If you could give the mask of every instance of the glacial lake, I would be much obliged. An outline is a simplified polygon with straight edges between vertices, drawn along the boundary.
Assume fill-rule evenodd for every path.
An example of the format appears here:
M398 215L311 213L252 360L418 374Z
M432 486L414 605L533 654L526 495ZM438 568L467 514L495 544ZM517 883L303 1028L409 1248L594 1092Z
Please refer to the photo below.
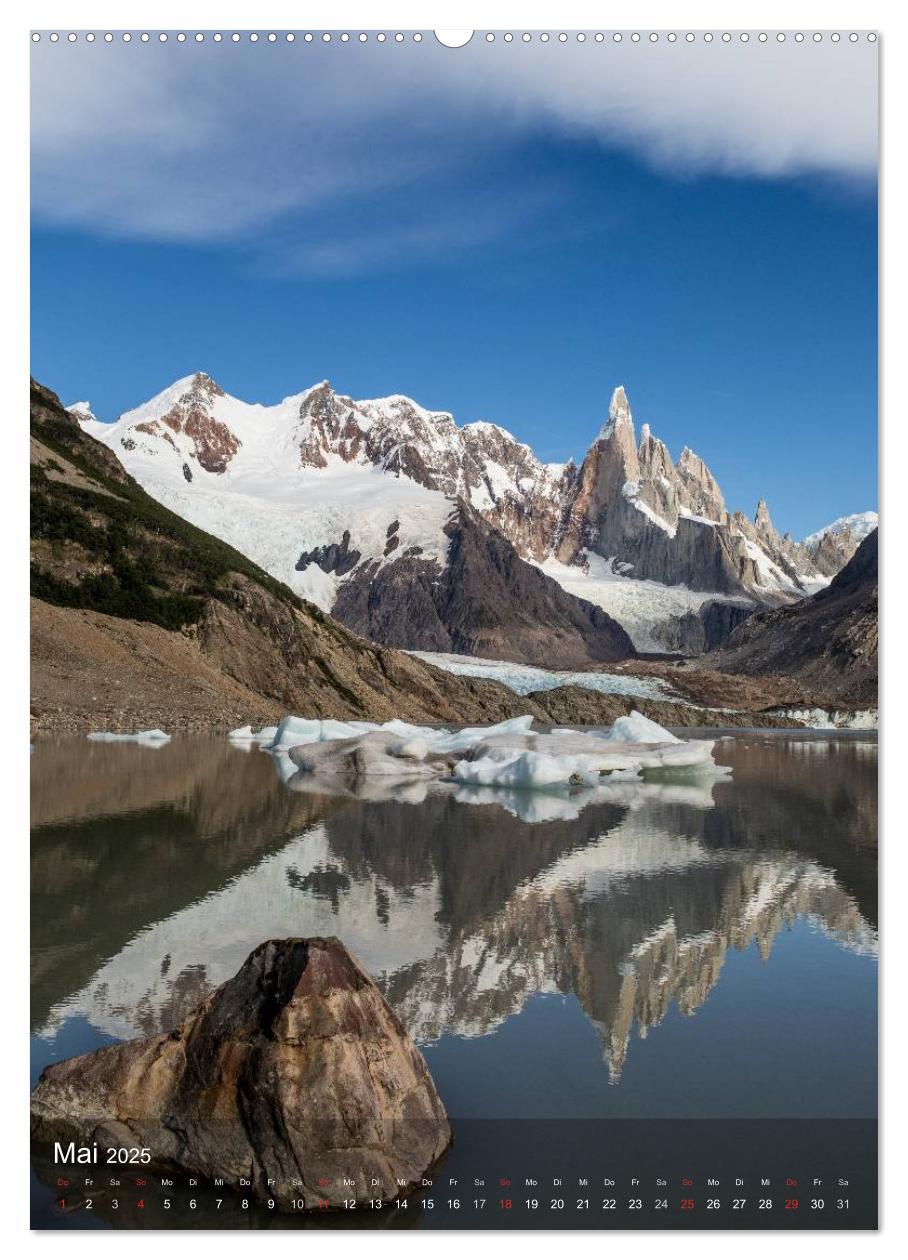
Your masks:
M437 785L326 794L299 775L285 782L269 754L230 746L221 736L185 736L159 748L67 738L37 740L32 757L32 1082L46 1064L117 1040L172 1029L266 937L336 934L361 958L424 1053L454 1126L495 1121L496 1168L520 1157L530 1123L772 1120L839 1121L876 1116L877 744L872 733L739 732L716 743L716 761L733 767L731 777L616 784L591 793L551 795ZM53 1189L37 1175L32 1182L36 1222L63 1227L90 1223L54 1217ZM450 1168L479 1157L467 1138L446 1157Z

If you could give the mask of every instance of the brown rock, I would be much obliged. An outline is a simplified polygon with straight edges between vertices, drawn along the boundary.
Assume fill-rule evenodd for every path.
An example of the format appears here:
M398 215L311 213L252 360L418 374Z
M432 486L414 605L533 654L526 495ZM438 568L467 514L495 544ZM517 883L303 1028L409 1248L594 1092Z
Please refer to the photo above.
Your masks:
M758 613L738 626L721 646L699 662L706 667L738 674L760 676L769 674L794 676L825 707L876 707L878 692L878 530L874 530L861 544L843 569L818 594L784 608Z
M544 667L555 661L562 670L635 657L634 645L619 623L598 607L563 590L553 579L520 557L511 543L461 500L443 530L450 541L447 562L442 569L435 562L407 552L384 567L364 563L340 589L332 614L344 625L376 643L425 651L436 651L507 660Z
M235 977L218 988L174 1032L104 1048L45 1068L31 1099L32 1133L37 1141L150 1148L153 1166L236 1183L247 1177L253 1194L286 1207L301 1198L314 1208L320 1199L340 1207L346 1199L391 1199L419 1180L451 1142L450 1126L424 1060L368 974L337 938L268 940L254 950Z

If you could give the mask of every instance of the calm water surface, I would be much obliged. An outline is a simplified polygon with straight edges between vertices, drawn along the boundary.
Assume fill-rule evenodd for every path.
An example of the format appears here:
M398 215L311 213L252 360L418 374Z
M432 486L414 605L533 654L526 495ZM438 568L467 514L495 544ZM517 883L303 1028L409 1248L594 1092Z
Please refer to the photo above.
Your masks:
M116 1040L171 1029L265 937L336 934L361 958L424 1053L450 1115L494 1119L873 1117L876 1112L876 741L867 735L822 737L745 733L718 743L716 759L734 767L730 779L629 784L564 797L435 787L335 795L299 776L284 783L267 753L232 748L220 737L185 737L159 749L67 739L38 742L32 758L32 1033L34 1077L46 1063Z

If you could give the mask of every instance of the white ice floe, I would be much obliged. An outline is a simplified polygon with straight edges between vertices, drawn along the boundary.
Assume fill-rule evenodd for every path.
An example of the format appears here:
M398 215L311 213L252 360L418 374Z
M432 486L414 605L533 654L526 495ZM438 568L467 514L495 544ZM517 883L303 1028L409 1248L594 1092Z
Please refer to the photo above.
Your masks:
M277 752L308 744L354 739L360 736L378 732L396 736L402 748L410 747L410 751L398 752L397 756L414 756L425 743L424 757L428 751L442 753L462 750L469 747L479 739L495 735L525 734L532 727L533 718L529 716L512 719L487 727L464 728L453 733L447 730L410 724L394 719L383 724L360 721L345 722L336 720L305 719L291 715L282 719L271 742L267 744L268 750Z
M681 740L635 710L603 732L533 731L533 717L521 717L485 727L471 727L453 731L392 721L382 724L359 722L350 723L285 717L268 749L276 754L282 778L296 771L322 779L360 780L377 778L392 784L444 779L468 786L547 791L564 788L593 788L606 778L634 778L647 772L670 771L725 773L712 759L713 740Z
M374 730L346 739L333 739L314 741L291 748L287 755L298 770L317 775L335 775L351 779L380 778L396 782L412 779L430 779L440 777L446 768L443 763L430 762L411 753L400 754L401 741L397 736L383 731Z
M631 714L618 718L609 730L606 738L611 741L646 743L681 743L681 740L656 723L635 710Z
M162 746L170 741L171 736L159 729L154 729L133 733L95 732L88 733L87 738L92 741L99 742L133 742L148 746Z
M600 772L587 763L587 758L551 755L530 750L517 752L492 747L486 750L474 761L461 760L453 766L452 776L459 783L522 789L541 789L568 784L591 787L598 783Z
M546 789L558 785L596 786L603 776L634 776L644 771L708 769L718 771L712 759L713 740L679 740L635 712L631 717L652 728L644 738L612 736L612 732L574 736L531 735L519 749L509 740L485 740L471 750L471 756L456 763L452 769L452 778L461 783L528 789Z
M275 738L277 731L277 726L265 726L255 732L250 724L233 730L228 733L228 739L233 743L246 745L261 744L270 744Z

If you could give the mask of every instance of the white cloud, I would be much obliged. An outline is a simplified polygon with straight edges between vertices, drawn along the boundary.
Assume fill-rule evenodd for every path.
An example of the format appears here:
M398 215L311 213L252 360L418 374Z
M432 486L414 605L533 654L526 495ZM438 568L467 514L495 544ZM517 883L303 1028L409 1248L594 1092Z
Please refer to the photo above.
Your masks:
M773 177L817 172L865 180L875 172L877 157L877 61L876 44L796 44L790 37L784 44L734 43L632 43L628 40L606 49L587 42L560 59L561 47L534 45L509 62L505 46L500 62L480 61L472 77L473 88L532 118L575 129L637 151L655 166L677 172L706 171Z
M876 171L876 45L793 43L781 45L669 44L472 44L453 52L426 40L422 45L167 45L41 44L33 46L32 155L34 213L38 221L136 238L193 242L256 241L288 221L299 223L291 252L302 267L345 270L370 253L369 213L375 208L374 239L387 238L383 249L428 249L435 240L468 243L514 226L501 209L503 189L495 177L496 161L532 135L577 135L618 147L673 175L724 173L771 178L814 174L868 183ZM356 228L342 227L352 212Z

